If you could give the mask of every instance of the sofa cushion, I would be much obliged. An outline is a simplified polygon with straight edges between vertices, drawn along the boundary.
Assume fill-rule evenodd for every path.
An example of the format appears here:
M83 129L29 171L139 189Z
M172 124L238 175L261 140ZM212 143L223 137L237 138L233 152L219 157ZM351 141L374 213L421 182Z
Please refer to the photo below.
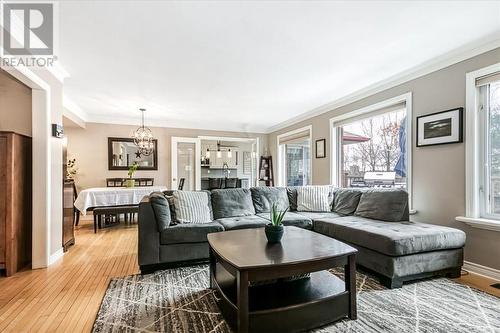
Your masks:
M347 216L333 219L320 219L314 221L314 231L353 244L365 247L390 256L398 256L439 250L460 248L464 246L465 242L465 233L457 229L436 225L405 221L403 222L387 222L369 219L356 216Z
M286 188L282 187L270 187L263 186L259 187L254 187L250 189L255 210L256 213L266 213L270 212L273 205L275 203L279 211L283 211L290 206L289 202Z
M352 215L356 210L361 196L363 192L359 189L343 188L339 188L335 193L335 195L332 210L338 214L347 215Z
M216 222L220 223L224 228L226 230L244 229L253 228L264 227L269 221L263 218L256 215L249 215L251 216L233 217L217 219Z
M300 186L288 186L287 188L286 186L287 194L290 206L290 211L297 211L297 188Z
M344 216L333 212L297 212L297 214L301 215L314 221L315 220L319 219L332 218L336 218Z
M149 200L153 209L157 224L160 232L168 228L171 222L171 216L169 207L169 203L166 198L164 194L160 192L154 192L149 196Z
M207 223L212 221L212 218L210 208L210 193L206 191L175 191L173 194L176 218L179 223Z
M222 225L216 222L211 222L209 223L200 223L202 224L189 223L179 224L169 227L160 233L160 243L163 245L173 244L207 242L207 234L215 232L225 231Z
M212 204L214 219L218 219L232 217L237 217L253 215L256 213L253 204L250 189L242 188L237 188L235 189L218 189L212 191Z
M169 204L170 213L171 219L171 224L175 224L178 223L178 222L175 211L175 205L174 200L173 193L171 194L165 194L165 196Z
M409 220L408 199L408 195L406 191L402 189L369 189L362 193L356 210L354 215L373 219L392 222L405 221Z
M331 211L332 204L333 200L333 190L331 186L327 185L325 186L305 186L297 187L297 211L323 212L327 212Z
M311 219L300 214L295 212L286 212L284 218L282 222L284 226L294 226L306 229L312 229L312 221ZM271 219L270 217L270 213L261 213L257 215L267 220L267 223L269 223Z

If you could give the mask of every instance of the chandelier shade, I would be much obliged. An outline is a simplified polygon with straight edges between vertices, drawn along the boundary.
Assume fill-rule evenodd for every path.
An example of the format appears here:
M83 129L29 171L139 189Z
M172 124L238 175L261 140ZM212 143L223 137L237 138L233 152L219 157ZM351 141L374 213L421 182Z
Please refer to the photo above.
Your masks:
M142 124L138 129L134 131L133 135L134 143L138 148L139 154L147 156L151 155L154 150L154 138L152 132L149 128L144 126L144 114L146 110L142 108L138 110L140 110L142 115Z

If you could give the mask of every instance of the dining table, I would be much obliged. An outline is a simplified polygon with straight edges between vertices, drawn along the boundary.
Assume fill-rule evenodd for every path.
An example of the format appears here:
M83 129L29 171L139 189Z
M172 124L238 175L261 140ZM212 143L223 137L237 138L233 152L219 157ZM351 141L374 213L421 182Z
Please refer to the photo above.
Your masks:
M131 205L138 205L144 197L154 192L159 192L167 190L167 186L145 186L141 187L98 187L83 189L78 195L74 203L75 208L79 210L85 216L87 211L97 207L105 207Z

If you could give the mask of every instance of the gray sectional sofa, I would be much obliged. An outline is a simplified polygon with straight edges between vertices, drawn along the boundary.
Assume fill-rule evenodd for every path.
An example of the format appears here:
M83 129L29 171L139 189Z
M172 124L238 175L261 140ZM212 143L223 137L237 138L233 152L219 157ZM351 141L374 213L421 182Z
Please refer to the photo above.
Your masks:
M183 265L207 260L209 255L207 233L238 229L264 227L269 221L269 211L274 202L278 203L281 209L289 208L283 223L287 225L300 227L329 236L349 244L358 249L357 264L378 274L382 283L390 288L400 287L406 281L437 275L459 276L463 260L463 249L465 242L465 234L459 230L442 226L409 221L407 193L401 190L373 189L364 190L331 188L328 208L321 211L305 211L297 202L297 187L280 188L257 187L249 189L225 189L208 192L211 223L176 223L175 203L173 199L173 192L155 193L143 199L139 207L139 265L143 273L175 265Z

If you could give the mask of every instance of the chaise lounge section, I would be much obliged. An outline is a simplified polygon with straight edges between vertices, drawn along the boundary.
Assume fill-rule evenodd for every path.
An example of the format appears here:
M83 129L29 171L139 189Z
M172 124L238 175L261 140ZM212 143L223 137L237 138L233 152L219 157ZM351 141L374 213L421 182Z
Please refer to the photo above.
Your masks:
M144 198L139 207L139 264L142 272L146 273L162 268L207 260L209 256L207 237L209 233L238 229L263 227L270 221L269 212L273 203L277 203L280 210L290 209L285 215L284 224L311 230L342 241L358 249L357 264L377 274L383 284L390 288L398 288L406 281L439 275L458 277L463 263L463 248L465 244L465 234L460 230L442 226L409 221L407 193L403 190L381 189L337 189L330 186L309 186L305 187L256 187L249 189L223 189L196 195L207 196L206 221L202 223L178 223L178 214L186 211L175 198L176 193L156 193Z

